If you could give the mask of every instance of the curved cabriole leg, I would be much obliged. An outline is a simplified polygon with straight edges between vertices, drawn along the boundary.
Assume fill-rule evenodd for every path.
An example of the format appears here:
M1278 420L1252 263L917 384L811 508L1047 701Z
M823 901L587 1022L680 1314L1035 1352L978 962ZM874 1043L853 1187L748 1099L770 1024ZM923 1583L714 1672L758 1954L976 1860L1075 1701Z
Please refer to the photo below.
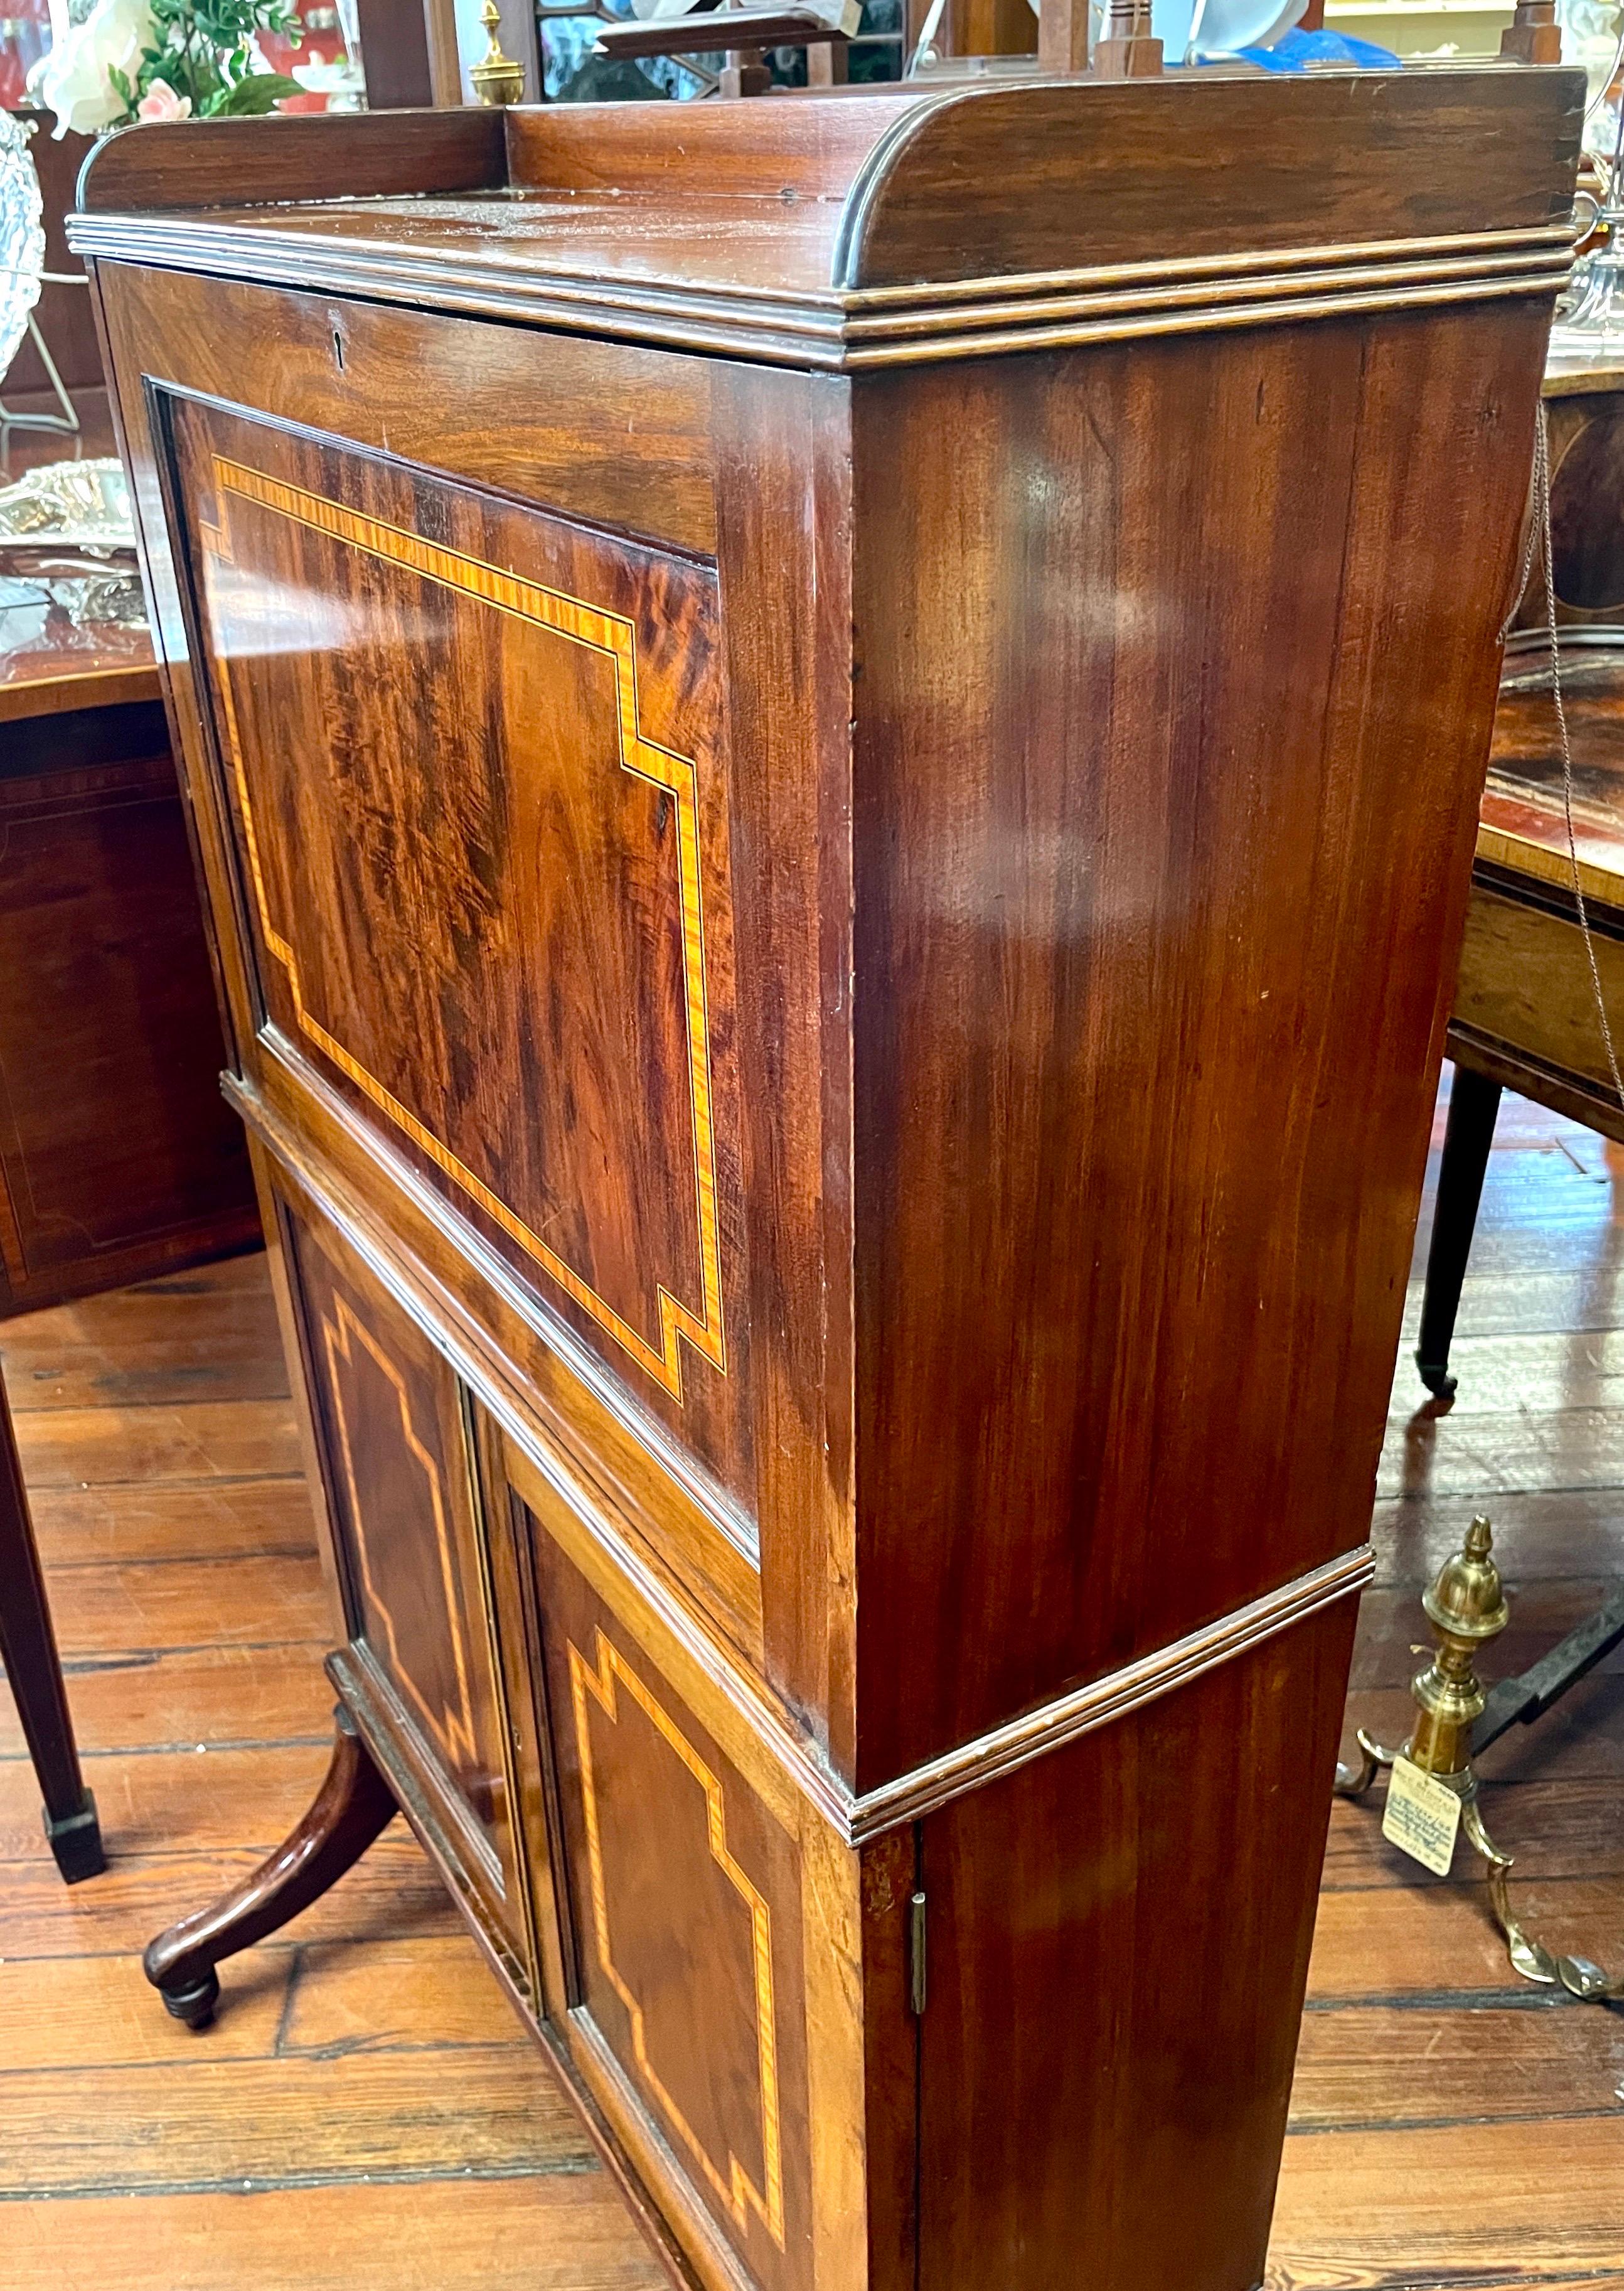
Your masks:
M335 1712L337 1736L328 1773L310 1810L280 1848L245 1881L210 1908L180 1922L153 1941L142 1958L146 1976L159 1990L169 2014L197 2030L211 2022L221 1989L214 1968L221 1959L245 1949L276 1931L312 1903L355 1863L397 1812L396 1800L342 1707Z

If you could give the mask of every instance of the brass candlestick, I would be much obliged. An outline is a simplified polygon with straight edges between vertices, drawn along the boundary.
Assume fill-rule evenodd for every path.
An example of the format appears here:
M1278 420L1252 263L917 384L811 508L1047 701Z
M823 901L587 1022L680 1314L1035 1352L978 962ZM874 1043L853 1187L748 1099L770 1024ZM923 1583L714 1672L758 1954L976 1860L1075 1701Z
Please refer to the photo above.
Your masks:
M1379 1768L1391 1767L1399 1756L1451 1791L1460 1801L1460 1828L1487 1864L1490 1901L1515 1970L1532 1982L1548 1985L1560 1982L1581 2000L1607 2000L1624 1996L1624 1982L1616 1982L1587 1957L1555 1955L1530 1935L1513 1914L1507 1893L1513 1859L1497 1848L1485 1829L1478 1802L1478 1782L1471 1761L1471 1732L1488 1700L1476 1672L1477 1652L1503 1632L1510 1614L1493 1556L1491 1522L1480 1515L1472 1519L1461 1551L1446 1561L1421 1602L1435 1638L1433 1660L1411 1682L1419 1717L1401 1753L1386 1749L1362 1728L1356 1733L1363 1757L1357 1766L1338 1764L1334 1786L1338 1794L1355 1798L1369 1789Z
M480 102L489 107L506 107L521 101L524 92L524 70L521 63L504 55L498 37L501 18L496 0L486 0L479 17L489 40L486 57L470 68L470 76Z

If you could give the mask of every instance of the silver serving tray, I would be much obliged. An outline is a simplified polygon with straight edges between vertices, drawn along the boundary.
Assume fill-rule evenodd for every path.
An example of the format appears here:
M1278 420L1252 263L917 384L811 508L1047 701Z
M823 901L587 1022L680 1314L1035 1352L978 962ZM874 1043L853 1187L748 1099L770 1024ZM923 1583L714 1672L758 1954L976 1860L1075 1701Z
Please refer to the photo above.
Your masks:
M128 488L121 464L114 458L58 462L31 470L12 485L0 488L0 552L85 550L100 557L134 553L135 537Z

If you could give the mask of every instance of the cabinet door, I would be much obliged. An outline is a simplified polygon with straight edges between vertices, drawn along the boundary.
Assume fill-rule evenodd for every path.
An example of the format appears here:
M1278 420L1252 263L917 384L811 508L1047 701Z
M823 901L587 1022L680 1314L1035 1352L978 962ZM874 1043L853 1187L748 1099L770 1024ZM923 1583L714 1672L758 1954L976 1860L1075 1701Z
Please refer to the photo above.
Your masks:
M410 1317L326 1224L286 1212L287 1257L301 1308L305 1361L346 1600L351 1646L375 1702L434 1818L439 1844L473 1910L527 1991L530 1987L485 1530L470 1464L462 1395L452 1370Z
M776 2291L853 2290L865 2280L861 2179L842 2188L840 2175L860 2158L860 2027L840 1967L855 1960L856 1863L739 1720L713 1676L707 1678L615 1568L585 1516L508 1445L514 1514L533 1596L551 1744L567 2004L559 2028L576 2071L615 2130L706 2283ZM826 2134L815 2156L808 2126L815 2116Z

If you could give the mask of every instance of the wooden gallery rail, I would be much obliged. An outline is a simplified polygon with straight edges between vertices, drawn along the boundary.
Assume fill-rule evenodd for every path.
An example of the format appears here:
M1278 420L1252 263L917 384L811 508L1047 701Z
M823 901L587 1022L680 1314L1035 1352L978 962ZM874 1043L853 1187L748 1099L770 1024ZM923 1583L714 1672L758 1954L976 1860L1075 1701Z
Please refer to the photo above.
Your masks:
M74 241L93 262L233 1025L231 1095L250 1128L344 1607L340 1759L319 1809L252 1888L155 1943L148 1965L177 2013L206 2016L220 1959L310 1899L400 1805L605 2146L679 2282L764 2291L1249 2291L1263 2269L1355 1609L1555 293L1565 274L1582 76L1543 69L1262 80L1201 77L145 129L105 142L86 173Z

